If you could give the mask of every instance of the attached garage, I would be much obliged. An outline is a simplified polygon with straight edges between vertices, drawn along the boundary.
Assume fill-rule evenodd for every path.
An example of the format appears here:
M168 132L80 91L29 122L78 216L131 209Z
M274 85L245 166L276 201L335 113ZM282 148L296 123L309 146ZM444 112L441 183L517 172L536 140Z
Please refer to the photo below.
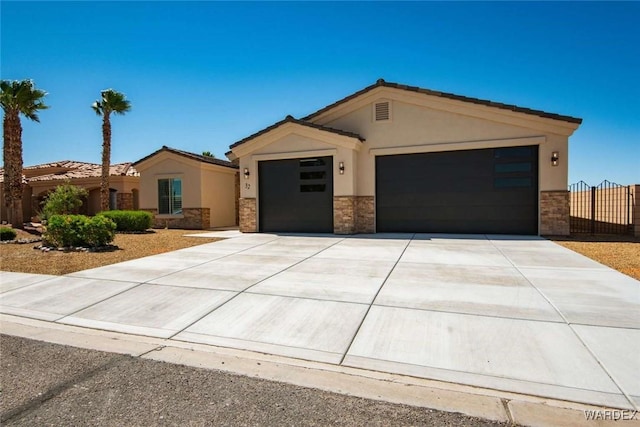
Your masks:
M569 138L582 122L579 118L389 82L381 80L298 120L290 116L231 145L227 156L240 164L241 178L239 207L241 231L331 232L338 234L393 232L552 235L567 235L569 231L569 194L567 189Z
M382 156L376 157L376 231L381 232L484 233L538 234L538 146L533 146Z
M259 186L259 217L260 231L267 232L300 232L333 233L333 159L330 155L325 157L317 157L263 161L258 162Z

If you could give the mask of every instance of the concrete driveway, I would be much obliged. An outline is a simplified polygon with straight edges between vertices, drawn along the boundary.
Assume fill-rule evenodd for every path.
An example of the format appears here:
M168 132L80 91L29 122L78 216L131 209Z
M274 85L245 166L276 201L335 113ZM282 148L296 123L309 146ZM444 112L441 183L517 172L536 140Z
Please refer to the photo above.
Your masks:
M343 236L250 234L229 231L210 233L230 239L59 277L2 272L0 278L0 313L69 325L254 351L311 361L611 407L637 409L640 402L640 282L542 238L515 236L396 234Z

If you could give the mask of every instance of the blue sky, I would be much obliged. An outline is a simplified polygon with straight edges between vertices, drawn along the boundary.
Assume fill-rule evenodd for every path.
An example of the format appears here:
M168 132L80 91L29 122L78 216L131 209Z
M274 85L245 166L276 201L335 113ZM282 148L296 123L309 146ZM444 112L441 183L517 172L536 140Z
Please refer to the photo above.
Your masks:
M570 183L582 179L593 185L605 179L623 184L640 183L640 29L640 3L514 2L406 2L285 2L10 2L0 2L0 68L2 79L32 78L38 87L50 93L45 100L52 108L41 113L41 124L23 122L24 165L69 159L100 163L101 121L89 107L103 88L113 88L126 94L134 107L129 114L113 118L112 162L136 161L164 145L199 153L207 149L222 159L230 144L289 115L301 117L381 79L584 118L583 124L570 139Z

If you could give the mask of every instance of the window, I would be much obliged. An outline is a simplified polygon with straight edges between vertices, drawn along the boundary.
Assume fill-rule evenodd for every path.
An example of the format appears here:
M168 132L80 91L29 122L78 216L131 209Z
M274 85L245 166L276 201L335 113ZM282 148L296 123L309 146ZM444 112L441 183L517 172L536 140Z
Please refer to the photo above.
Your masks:
M332 167L332 162L328 161L328 158L308 158L299 160L299 175L300 193L310 193L325 192L327 189L328 170Z
M494 180L494 188L520 188L527 187L527 188L532 186L532 181L530 177L514 177L500 178L496 177Z
M177 178L173 178L169 179L158 179L158 204L159 214L178 215L182 214L182 186L181 179Z
M510 189L527 188L533 188L537 180L537 146L521 146L519 147L506 147L494 149L493 187L500 190L511 191Z
M494 171L497 173L508 173L531 172L532 168L531 162L514 162L512 163L496 163L494 166Z
M498 148L494 150L494 159L502 159L525 158L529 158L534 155L533 146L524 146L522 147L514 147Z

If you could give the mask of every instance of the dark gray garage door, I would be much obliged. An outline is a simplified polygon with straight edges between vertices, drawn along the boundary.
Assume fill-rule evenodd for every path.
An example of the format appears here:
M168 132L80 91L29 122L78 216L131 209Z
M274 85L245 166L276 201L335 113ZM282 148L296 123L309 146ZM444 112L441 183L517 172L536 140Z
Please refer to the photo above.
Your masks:
M333 157L319 157L317 158L289 159L259 162L259 223L260 231L267 232L333 232Z
M376 218L378 232L428 232L537 234L538 188L538 146L502 148L386 156L376 157Z

